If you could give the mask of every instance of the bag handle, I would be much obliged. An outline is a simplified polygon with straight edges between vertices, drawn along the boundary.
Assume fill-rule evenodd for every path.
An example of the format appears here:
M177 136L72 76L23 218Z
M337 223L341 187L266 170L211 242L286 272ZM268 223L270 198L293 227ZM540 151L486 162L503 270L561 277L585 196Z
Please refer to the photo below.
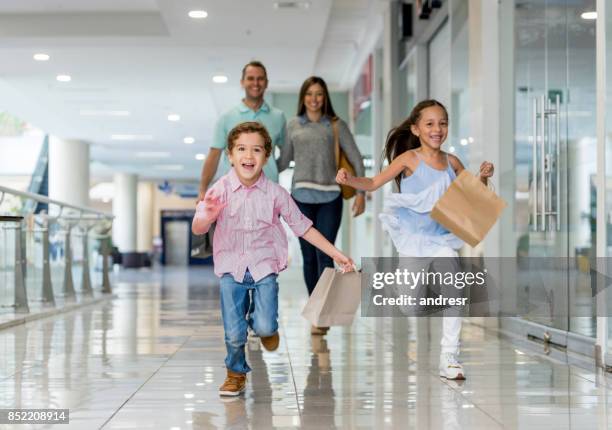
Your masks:
M495 192L495 187L492 182L493 181L488 180L486 185L484 183L482 184L486 186L494 192ZM474 173L474 175L480 182L480 174L479 176L480 170L479 170Z
M334 143L334 148L336 164L336 169L340 168L339 167L340 159L340 151L339 134L338 130L337 119L333 119L332 122L332 128Z
M347 272L342 269L342 268L338 268L334 270L338 273L344 274L346 273L350 273L352 272ZM353 272L358 273L361 271L358 269L356 264L355 263L352 265L353 271Z

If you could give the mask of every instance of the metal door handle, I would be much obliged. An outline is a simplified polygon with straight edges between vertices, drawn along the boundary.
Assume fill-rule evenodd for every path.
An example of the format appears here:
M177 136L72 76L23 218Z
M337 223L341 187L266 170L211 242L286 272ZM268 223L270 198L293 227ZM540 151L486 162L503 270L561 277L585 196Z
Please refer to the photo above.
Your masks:
M542 227L541 231L546 231L546 216L547 218L546 209L546 162L546 143L548 137L546 131L546 97L541 95L541 104L542 110L540 114L540 118L542 138L540 144L540 176L541 198L541 221Z
M560 204L560 184L561 186L560 177L560 109L560 95L556 93L556 100L555 104L556 110L556 139L555 158L556 180L556 198L555 209L556 231L561 231Z
M532 125L533 136L532 145L532 221L533 225L532 227L534 231L538 231L538 180L537 157L538 129L538 125L537 121L538 115L538 100L535 96L533 100Z

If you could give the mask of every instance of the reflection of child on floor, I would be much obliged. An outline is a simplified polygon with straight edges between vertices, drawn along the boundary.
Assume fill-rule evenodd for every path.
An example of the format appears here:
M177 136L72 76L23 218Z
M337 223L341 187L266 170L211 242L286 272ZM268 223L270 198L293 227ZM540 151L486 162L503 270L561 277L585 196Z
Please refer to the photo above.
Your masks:
M278 325L278 273L286 268L288 248L287 238L279 217L283 219L296 235L306 240L331 257L346 271L352 270L353 261L343 254L312 227L312 222L301 213L287 191L279 185L268 180L262 170L272 151L271 139L264 126L256 122L246 122L236 126L228 135L228 156L233 166L229 173L218 180L198 205L192 227L194 234L204 234L215 220L216 225L213 243L214 266L215 274L220 277L221 308L225 334L227 378L219 390L221 396L237 396L245 389L247 372L251 370L245 359L245 345L249 326L260 336L263 346L269 351L276 350L279 344ZM251 290L254 304L253 311L249 313L250 299Z
M392 196L387 200L396 207L393 215L383 214L380 217L384 227L390 234L401 256L410 257L458 257L457 250L464 244L442 226L430 217L431 208L464 167L458 157L440 150L448 134L448 116L445 106L434 100L425 100L416 105L407 119L388 134L385 151L389 166L373 178L355 177L342 168L337 175L337 182L360 190L373 191L390 181L395 179L401 194ZM444 317L439 370L440 375L449 379L465 379L464 369L457 359L461 327L461 317ZM486 184L489 177L493 175L494 166L485 160L480 167L480 179Z

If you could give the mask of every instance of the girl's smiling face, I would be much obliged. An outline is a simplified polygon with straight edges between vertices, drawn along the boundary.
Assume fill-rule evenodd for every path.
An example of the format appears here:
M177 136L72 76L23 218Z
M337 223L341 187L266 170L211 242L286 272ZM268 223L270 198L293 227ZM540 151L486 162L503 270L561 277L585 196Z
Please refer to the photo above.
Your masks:
M439 149L447 138L448 130L448 120L445 110L438 106L431 106L424 109L420 112L420 117L416 124L411 126L411 130L413 134L420 138L421 144L429 147L433 149Z

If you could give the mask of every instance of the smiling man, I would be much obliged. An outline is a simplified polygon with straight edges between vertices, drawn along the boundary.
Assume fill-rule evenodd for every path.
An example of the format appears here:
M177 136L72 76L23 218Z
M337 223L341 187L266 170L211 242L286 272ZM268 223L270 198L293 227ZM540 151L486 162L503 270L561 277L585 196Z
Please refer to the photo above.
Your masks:
M252 61L245 65L242 71L241 85L245 92L245 96L239 104L221 116L216 126L212 144L203 166L200 183L198 201L203 200L206 192L217 171L221 159L222 167L219 176L225 174L229 169L230 165L224 150L227 145L227 139L229 131L238 124L249 121L261 122L266 128L272 139L273 149L272 156L268 158L263 170L267 178L275 182L278 182L278 172L274 155L274 147L280 147L284 144L285 136L286 120L284 114L279 110L272 107L264 101L264 95L268 85L267 73L264 65L258 61Z

